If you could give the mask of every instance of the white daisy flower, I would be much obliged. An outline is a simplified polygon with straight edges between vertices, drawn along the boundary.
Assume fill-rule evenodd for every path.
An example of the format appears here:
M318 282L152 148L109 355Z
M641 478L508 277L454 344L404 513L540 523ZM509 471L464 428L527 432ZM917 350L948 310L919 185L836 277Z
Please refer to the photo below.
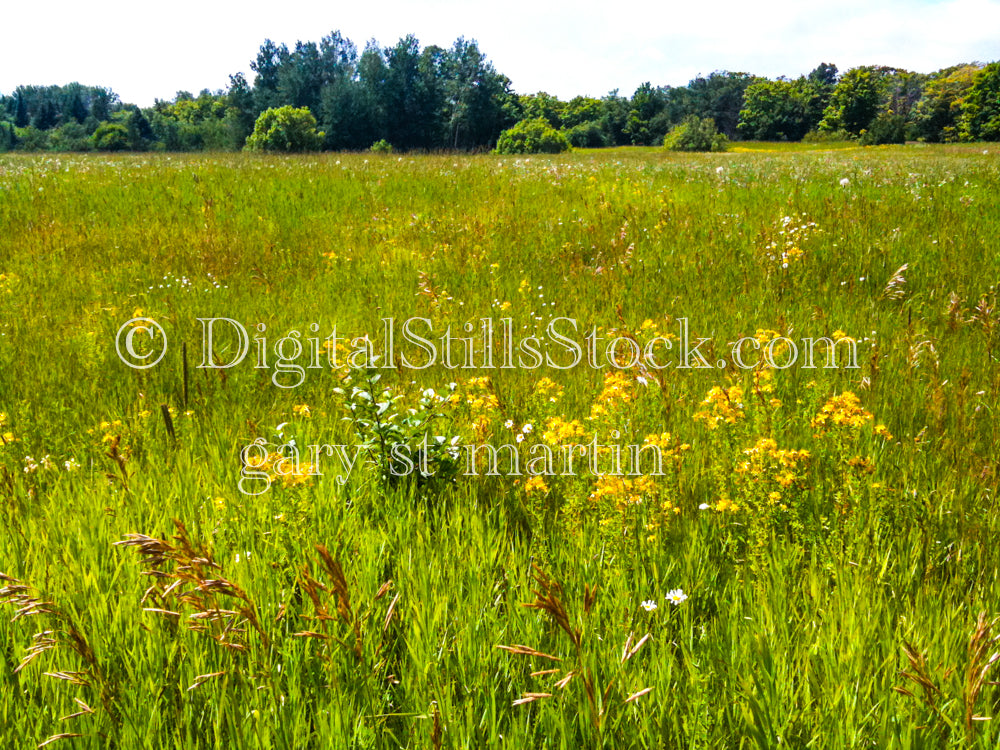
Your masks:
M684 601L689 597L680 589L673 589L666 596L668 601L676 606Z

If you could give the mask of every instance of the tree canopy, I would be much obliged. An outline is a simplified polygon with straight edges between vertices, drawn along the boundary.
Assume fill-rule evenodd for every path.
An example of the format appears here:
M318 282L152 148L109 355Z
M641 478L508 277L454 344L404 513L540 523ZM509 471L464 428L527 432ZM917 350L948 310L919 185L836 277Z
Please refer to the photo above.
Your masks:
M730 139L799 140L806 137L858 139L862 144L916 140L939 142L1000 140L1000 62L959 64L926 75L887 66L860 66L840 73L836 65L825 62L796 79L770 79L745 72L715 71L677 87L645 82L628 97L615 90L600 98L577 96L565 102L546 92L515 94L511 81L494 67L474 40L458 39L449 47L423 46L411 34L384 48L373 39L361 48L337 30L317 41L297 41L292 47L266 39L250 62L252 80L240 73L231 76L226 90L179 91L170 102L158 100L146 109L124 103L110 88L73 83L60 86L21 86L0 98L0 150L236 150L272 139L250 141L263 113L288 108L310 114L317 137L308 146L331 150L366 150L376 143L405 151L495 149L502 134L521 123L541 121L575 147L659 144L678 124L711 119L718 132ZM517 133L535 132L536 123Z

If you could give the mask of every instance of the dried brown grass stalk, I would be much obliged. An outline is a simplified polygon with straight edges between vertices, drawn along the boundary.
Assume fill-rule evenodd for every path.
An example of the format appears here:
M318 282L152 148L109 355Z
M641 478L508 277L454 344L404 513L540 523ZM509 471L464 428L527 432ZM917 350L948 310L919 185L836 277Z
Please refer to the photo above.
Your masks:
M0 604L14 609L12 621L37 618L46 623L46 627L33 635L31 644L13 673L18 674L46 653L57 653L68 650L75 655L83 668L78 670L61 669L43 672L44 676L89 689L99 701L106 715L118 726L122 721L117 705L117 690L108 678L87 638L70 615L25 583L9 575L0 573ZM62 717L63 721L94 713L94 709L78 698L74 698L81 711ZM81 736L72 732L52 736L40 746L68 737Z
M562 691L575 680L581 685L587 700L591 721L596 730L600 731L610 705L611 694L618 680L618 675L611 676L602 692L596 687L599 679L585 654L584 630L581 626L574 627L573 620L564 602L565 594L560 584L552 579L535 564L533 574L537 588L532 590L535 596L534 601L521 605L546 612L569 639L575 652L574 664L553 684L556 689ZM525 645L515 644L494 646L514 655L538 658L561 663L562 658ZM619 668L637 654L650 638L648 633L635 642L633 634L629 632L623 647ZM597 586L585 585L582 610L584 618L592 612L597 600ZM518 706L553 697L553 692L526 692L512 704ZM563 671L560 667L532 671L531 677L559 676ZM636 691L623 701L622 705L633 702L652 691L650 687Z
M174 523L177 533L172 542L142 534L129 533L114 546L134 547L147 567L142 574L153 579L153 583L144 593L140 603L144 604L151 600L157 605L144 609L178 621L185 609L193 610L187 619L187 628L209 635L220 647L239 652L249 648L246 636L249 628L256 632L265 648L270 645L270 640L259 619L254 602L240 586L222 576L223 569L213 558L210 550L194 541L182 522L175 518Z
M342 563L321 543L315 547L318 557L316 561L326 582L322 582L312 571L308 563L303 566L299 578L300 586L312 605L313 615L300 615L317 623L316 627L295 633L295 636L335 642L351 653L365 674L379 684L399 682L395 676L388 673L388 661L383 656L390 635L389 630L397 611L400 594L396 593L390 602L384 615L373 621L376 615L375 603L389 595L394 585L391 579L384 582L366 606L363 602L359 608L352 595ZM334 622L349 630L350 637L344 641L333 628Z
M944 670L939 679L935 679L927 663L926 656L910 643L904 641L902 648L910 669L900 671L901 675L919 689L918 693L905 687L895 685L892 689L896 692L922 702L945 727L957 726L960 722L947 714L950 706L961 706L963 710L961 721L970 740L973 736L978 722L990 721L991 717L980 715L977 709L985 687L1000 684L987 678L990 671L1000 658L1000 653L997 649L1000 634L995 634L994 629L1000 618L987 619L985 612L980 612L969 642L961 697L950 693L944 688L956 670L952 666Z

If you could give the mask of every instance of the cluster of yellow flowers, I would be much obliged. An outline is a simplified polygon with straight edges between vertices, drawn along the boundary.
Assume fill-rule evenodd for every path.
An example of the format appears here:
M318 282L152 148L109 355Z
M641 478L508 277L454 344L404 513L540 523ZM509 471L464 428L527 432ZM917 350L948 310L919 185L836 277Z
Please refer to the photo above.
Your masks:
M466 402L469 406L473 419L472 424L476 437L483 437L489 432L490 415L499 408L499 402L493 388L491 380L488 376L470 378L466 383Z
M605 374L602 390L592 405L590 419L594 420L613 415L616 405L630 403L635 399L634 385L630 378L621 369Z
M705 409L695 413L694 420L702 421L709 430L714 430L721 424L734 425L745 417L743 400L744 396L742 387L737 383L727 388L716 386L712 387L701 404Z
M279 481L282 487L293 487L303 485L310 481L315 472L311 463L301 463L278 452L269 452L266 456L258 455L246 456L247 467L255 471L267 471L271 483Z
M775 440L768 438L760 438L754 446L742 451L747 458L736 466L735 471L741 482L751 482L759 486L763 481L764 489L768 490L768 501L771 505L779 504L782 509L786 507L782 502L782 492L790 488L803 478L796 470L811 458L809 450L779 449Z
M548 402L555 403L562 397L564 389L548 377L542 377L535 385L535 394Z
M602 475L597 478L594 489L590 496L591 501L598 502L605 499L609 499L613 501L618 511L623 511L629 506L640 504L647 498L652 496L656 490L655 480L650 475L642 475L630 477Z
M88 434L96 436L98 432L101 433L100 441L101 445L111 443L117 436L119 440L123 429L123 422L119 420L108 421L106 420L99 423L98 427L88 429Z
M542 493L547 493L549 489L543 477L539 476L532 476L525 481L524 489L527 494Z
M310 407L306 404L296 404L298 405L293 405L292 409L293 415L304 418L311 418L311 411Z
M338 339L335 343L327 338L323 343L322 347L328 359L333 354L332 361L337 363L338 367L334 371L335 375L341 380L345 379L350 373L349 359L353 351Z
M753 389L756 394L762 398L766 398L770 407L777 408L782 405L781 400L772 395L776 389L773 382L774 370L766 366L757 367L753 372ZM776 350L780 347L775 347Z
M857 395L850 391L846 391L838 395L832 396L821 408L819 412L811 421L811 426L820 432L836 427L859 428L874 421L872 413L863 408ZM876 434L892 439L885 426L880 424L875 429Z
M498 408L498 400L493 390L491 380L487 375L483 377L474 377L466 381L467 391L467 396L466 400L473 412L478 413L493 411Z
M6 413L0 413L0 445L6 445L15 441L15 435L10 431L4 430L8 423L8 417Z
M873 462L868 458L860 456L854 456L847 462L850 467L860 474L869 474L873 473L875 468Z
M691 445L687 443L679 443L675 437L669 432L665 432L658 434L651 434L644 437L643 446L654 446L659 447L662 457L674 459L680 457L681 453L690 450Z
M101 421L96 428L87 429L88 434L98 439L98 446L103 450L109 451L112 456L116 455L124 459L130 458L132 454L131 447L124 442L124 432L125 428L121 419Z
M546 426L542 433L542 437L543 441L551 445L557 445L580 439L584 437L586 433L582 424L577 420L568 421L559 416L554 416L547 421Z

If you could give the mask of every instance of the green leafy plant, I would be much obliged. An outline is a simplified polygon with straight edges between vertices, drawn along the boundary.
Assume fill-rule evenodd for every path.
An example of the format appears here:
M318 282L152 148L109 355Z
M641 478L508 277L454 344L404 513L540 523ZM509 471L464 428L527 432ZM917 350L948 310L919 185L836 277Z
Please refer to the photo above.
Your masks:
M359 444L383 483L391 485L414 480L418 485L453 480L460 470L459 436L446 437L432 434L432 424L445 418L450 397L440 394L432 388L423 389L414 406L406 406L407 395L388 385L380 385L382 376L372 362L359 379L350 374L343 379L344 387L335 388L334 392L340 395ZM453 390L458 386L453 384L449 387Z
M560 153L566 151L570 148L570 144L565 135L555 129L543 118L539 117L531 120L523 120L513 127L500 134L495 153L502 154Z
M296 108L287 105L282 107L265 110L257 119L253 132L247 140L245 148L250 151L294 152L314 151L321 147L325 134L316 130L316 120L307 107Z
M663 144L666 150L692 152L722 152L728 149L729 142L727 137L717 131L714 120L710 118L702 118L692 115L673 128L666 136Z

